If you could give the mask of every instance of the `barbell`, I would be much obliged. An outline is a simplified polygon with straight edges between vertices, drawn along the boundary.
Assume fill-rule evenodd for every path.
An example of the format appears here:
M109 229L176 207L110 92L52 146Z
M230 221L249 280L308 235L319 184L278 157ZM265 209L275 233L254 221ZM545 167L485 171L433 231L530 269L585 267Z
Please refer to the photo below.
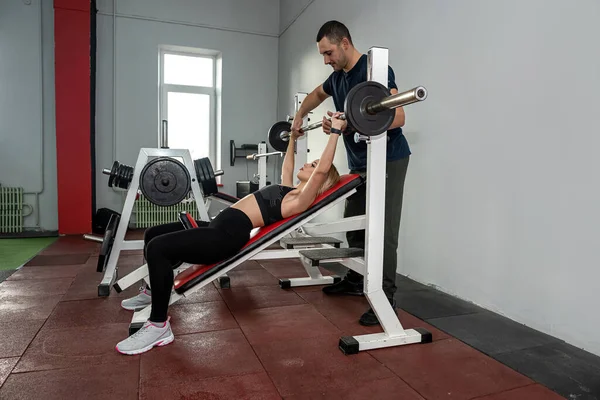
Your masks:
M425 100L427 96L427 91L422 85L404 92L391 95L389 89L376 81L365 81L353 87L348 93L345 101L343 118L347 121L349 130L367 136L375 136L381 134L389 129L395 117L395 109L406 105ZM273 148L279 151L286 151L291 131L291 121L281 121L274 124L269 130L269 142ZM322 120L302 128L304 132L318 128L322 126Z
M139 184L140 191L148 201L156 205L165 207L177 204L186 197L191 189L191 183L192 179L185 165L177 159L169 157L157 157L146 164L140 173ZM197 179L204 196L208 196L218 192L216 177L224 174L222 170L214 171L210 159L206 157L194 160L194 167ZM109 175L109 187L118 187L126 190L133 179L133 168L115 161L111 169L104 169L103 174Z

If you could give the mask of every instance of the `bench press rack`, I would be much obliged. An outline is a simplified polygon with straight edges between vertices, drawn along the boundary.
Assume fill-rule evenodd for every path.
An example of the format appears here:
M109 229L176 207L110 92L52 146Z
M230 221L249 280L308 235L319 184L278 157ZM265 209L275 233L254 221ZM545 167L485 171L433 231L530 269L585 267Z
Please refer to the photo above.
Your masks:
M200 186L196 177L195 167L188 149L150 148L141 148L137 160L133 173L133 177L129 186L123 208L107 263L104 271L104 275L98 287L98 296L101 297L109 296L111 288L117 279L118 272L117 263L121 252L128 250L142 250L144 247L144 240L125 240L125 236L132 213L133 208L138 194L140 175L142 170L148 161L156 157L167 157L176 158L182 161L188 171L191 178L191 190L195 199L200 219L204 221L209 221L208 208L205 202Z
M347 218L335 223L309 225L310 221L356 192L357 184L364 184L360 175L344 175L338 185L317 198L311 207L304 212L263 228L256 229L248 244L237 254L228 259L212 265L187 265L175 277L174 289L170 300L171 304L203 287L247 260L266 258L285 258L301 256L305 265L316 266L322 262L335 260L364 276L364 293L385 332L339 338L339 349L346 354L355 354L361 351L417 343L427 343L432 341L432 334L423 328L404 329L382 289L383 241L385 218L385 204L386 156L387 132L379 134L364 135L357 133L354 140L366 141L368 154L366 186L366 212L364 216ZM304 226L307 232L333 233L342 230L365 229L365 249L339 248L331 247L326 249L308 250L268 250L264 249ZM368 80L386 84L388 75L388 49L373 47L368 51ZM138 330L149 317L152 305L134 313L130 327L130 334ZM400 97L389 96L385 99L388 103L408 105L415 101L408 99L398 101ZM427 95L423 87L420 93L422 101Z

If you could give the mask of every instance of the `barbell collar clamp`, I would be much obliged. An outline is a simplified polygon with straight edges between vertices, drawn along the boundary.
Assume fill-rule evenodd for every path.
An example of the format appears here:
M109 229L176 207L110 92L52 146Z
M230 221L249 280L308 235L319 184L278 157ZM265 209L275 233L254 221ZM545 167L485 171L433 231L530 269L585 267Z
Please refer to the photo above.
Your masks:
M370 142L370 136L359 134L361 133L356 132L354 135L354 139L355 143L360 143L358 142L364 141L368 143Z

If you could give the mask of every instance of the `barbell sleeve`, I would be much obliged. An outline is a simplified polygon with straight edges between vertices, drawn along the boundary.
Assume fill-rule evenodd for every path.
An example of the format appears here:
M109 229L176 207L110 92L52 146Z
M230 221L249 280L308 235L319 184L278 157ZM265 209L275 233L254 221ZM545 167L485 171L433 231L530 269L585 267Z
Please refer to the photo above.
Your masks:
M102 171L103 174L106 175L111 175L111 170L109 169L104 168Z
M410 90L392 95L385 98L378 102L367 105L366 110L369 114L376 114L383 111L400 107L424 100L427 98L427 91L424 87L420 86Z
M224 174L224 171L222 170L218 170L214 172L214 173L215 178L216 176L220 176Z
M267 153L257 154L252 154L245 157L249 160L255 160L262 157L267 157L273 155L283 155L283 153L278 151L276 152Z

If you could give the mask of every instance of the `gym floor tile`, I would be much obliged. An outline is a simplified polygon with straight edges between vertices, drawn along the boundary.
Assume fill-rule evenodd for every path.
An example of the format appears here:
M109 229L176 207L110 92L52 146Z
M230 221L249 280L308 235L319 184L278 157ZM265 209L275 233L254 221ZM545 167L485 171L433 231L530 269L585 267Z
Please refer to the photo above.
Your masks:
M111 324L130 323L133 312L121 308L120 303L121 299L113 298L98 298L93 300L64 301L59 303L47 321L45 327L51 329L57 329L73 327L98 327L107 324Z
M128 229L126 232L125 236L125 240L144 240L144 236L146 229L147 228L137 228L135 229Z
M35 279L39 280L57 278L73 278L80 272L84 271L86 267L85 265L63 265L59 266L31 266L20 269L7 279L8 281L19 280Z
M427 399L449 398L456 399L470 399L475 397L504 391L534 383L530 379L516 372L495 360L454 339L447 339L425 344L414 344L383 349L368 351L371 355L384 364L409 385Z
M478 313L431 319L426 321L484 353L491 355L518 350L560 341L550 336L491 312L484 311Z
M0 358L21 356L25 351L40 329L46 320L42 319L37 319L35 320L19 320L0 324Z
M303 305L287 306L249 310L237 311L233 313L239 325L249 341L252 345L283 340L295 340L309 338L313 338L324 335L333 334L340 334L340 331L311 305L305 304Z
M1 324L17 321L43 319L47 319L61 299L62 295L46 295L38 297L26 296L3 296L0 300L0 306Z
M61 236L53 243L40 252L39 255L67 255L71 254L90 255L98 254L101 244L97 242L86 240L80 235L71 235L69 236Z
M265 372L260 373L256 373L230 377L220 377L197 380L191 380L179 385L170 384L166 385L162 382L158 384L151 382L140 386L140 398L145 400L182 399L250 399L273 400L280 400L281 398L272 382Z
M600 358L594 355L563 342L559 342L497 355L496 358L501 362L560 394L565 397L580 400L600 400Z
M81 265L86 263L90 255L86 253L82 254L67 254L45 255L38 255L26 263L24 267L35 266L54 266L77 265Z
M6 280L14 273L18 270L15 269L12 269L8 270L0 270L0 283L1 283Z
M281 341L275 341L253 346L264 367L282 396L296 395L303 399L305 394L319 390L335 392L335 389L341 389L356 388L358 382L363 385L370 381L396 377L391 371L367 353L363 352L350 356L346 356L339 350L338 343L341 335L335 334L314 338L296 339Z
M330 285L316 285L312 286L305 286L293 287L287 290L292 290L298 294L308 292L313 292L318 291L322 292L322 288L323 288Z
M322 314L337 327L341 330L343 335L354 335L383 332L383 328L379 325L367 327L359 324L358 320L363 313L368 310L369 304L366 297L358 296L329 296L320 291L318 292L307 292L299 293L299 295L312 305ZM405 329L421 327L431 331L434 340L446 339L450 336L443 332L415 317L397 308L397 314L401 323Z
M264 268L261 265L258 261L251 260L241 263L239 266L235 267L236 272L237 271L246 270L259 270Z
M333 399L356 400L372 399L381 400L423 400L425 399L398 377L392 377L392 378L356 383L350 387L330 389L322 389L318 391L296 395L286 396L284 400L317 400L321 399L326 400Z
M261 262L263 268L276 278L281 279L291 278L308 277L307 273L303 266L298 262L291 260L266 260Z
M246 270L238 271L234 269L226 274L229 276L231 288L240 287L261 286L278 285L278 279L265 270L264 269L250 270Z
M172 330L175 335L238 328L238 325L224 302L221 300L216 302L206 302L199 304L175 304L169 308L169 314L171 317L171 322Z
M418 290L430 290L431 288L425 285L411 279L403 275L397 274L396 276L396 280L397 292L402 292Z
M89 365L114 364L122 360L123 356L115 350L116 344L128 337L128 323L123 324L108 323L93 327L79 327L56 329L50 329L43 327L22 356L14 371L16 373L65 368L82 368Z
M499 393L476 398L472 400L558 400L565 398L561 396L541 385L537 384L534 384L523 387L506 391Z
M73 281L73 278L52 278L54 279L34 280L8 280L3 282L0 286L0 298L8 297L23 296L40 297L52 295L61 295L65 294Z
M98 292L98 286L104 274L86 270L86 271L79 273L75 278L71 286L63 297L63 301L99 299ZM135 284L118 294L114 288L111 288L110 297L119 298L120 300L134 296L138 294L141 284ZM121 270L119 272L119 276L123 276Z
M0 359L0 387L1 387L17 363L19 359L18 357L13 357L15 358L6 358Z
M141 355L141 387L176 387L185 386L193 382L208 378L242 375L263 372L264 370L250 345L239 329L208 332L176 336L174 342L162 347L155 348L151 351Z
M101 399L138 400L139 370L139 359L134 357L126 359L122 356L122 360L117 363L98 365L88 365L83 367L14 374L10 375L0 390L0 399L30 399L59 400L79 398L92 399Z
M429 289L431 290L398 291L395 296L397 302L397 306L423 320L434 318L458 315L468 314L482 311L483 309L472 304L441 292Z
M222 289L220 292L223 299L231 311L239 311L253 309L292 305L305 304L305 301L293 291L281 289L279 286L256 286L254 287L241 287L229 289Z
M208 284L192 293L188 296L183 297L175 304L190 304L207 302L214 301L223 301L218 289L212 284Z

